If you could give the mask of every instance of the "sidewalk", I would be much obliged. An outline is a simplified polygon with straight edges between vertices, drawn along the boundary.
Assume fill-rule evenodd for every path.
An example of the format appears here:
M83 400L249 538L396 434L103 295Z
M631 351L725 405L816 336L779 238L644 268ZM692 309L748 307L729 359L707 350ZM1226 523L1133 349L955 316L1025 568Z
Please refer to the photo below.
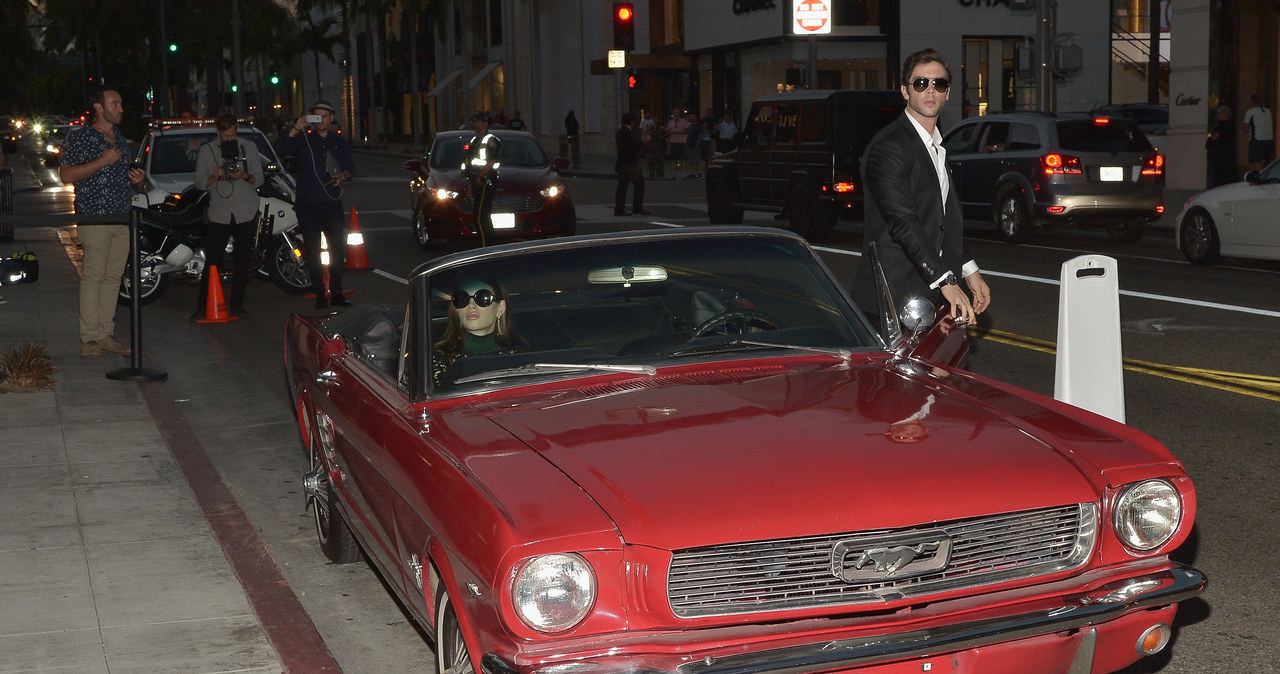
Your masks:
M54 391L0 394L0 593L0 671L135 672L279 672L285 668L171 449L148 403L147 388L164 386L108 380L104 373L127 366L130 359L106 355L97 359L80 358L78 330L78 274L51 227L18 227L14 242L0 244L0 257L22 250L35 252L41 264L38 282L4 287L5 305L0 305L0 350L29 341L45 346L57 369ZM127 312L117 324L117 338L128 344Z

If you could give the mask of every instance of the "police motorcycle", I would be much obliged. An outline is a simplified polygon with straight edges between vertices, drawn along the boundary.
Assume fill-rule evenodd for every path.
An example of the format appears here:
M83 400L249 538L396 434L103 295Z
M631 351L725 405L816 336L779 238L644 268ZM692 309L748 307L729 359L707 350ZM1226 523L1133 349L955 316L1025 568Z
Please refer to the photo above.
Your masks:
M149 176L142 186L143 192L134 195L133 206L140 212L139 241L139 302L147 305L164 294L171 279L182 282L199 283L207 263L205 251L207 224L205 220L208 192L199 190L192 183L179 193L165 193L154 189ZM280 166L264 157L264 185L259 188L259 224L251 250L250 269L253 275L269 279L282 290L299 296L312 289L302 236L294 209L295 190L291 179ZM130 272L127 267L118 292L118 303L128 304L132 297ZM224 259L231 260L233 243L229 242ZM231 268L219 270L228 282ZM159 194L165 195L159 203L151 203Z

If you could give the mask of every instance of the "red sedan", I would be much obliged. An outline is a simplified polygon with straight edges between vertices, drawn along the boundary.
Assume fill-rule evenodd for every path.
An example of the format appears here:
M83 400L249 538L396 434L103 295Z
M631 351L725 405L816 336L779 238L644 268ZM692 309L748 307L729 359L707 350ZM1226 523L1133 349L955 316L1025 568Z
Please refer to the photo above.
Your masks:
M803 238L774 228L720 227L610 234L495 246L436 258L417 269L399 306L363 305L334 317L291 317L285 330L286 368L308 458L305 485L323 552L337 563L357 561L363 551L436 645L438 671L499 673L632 672L1110 672L1167 647L1177 604L1204 588L1202 573L1169 559L1193 529L1197 494L1181 463L1151 437L1101 416L959 369L968 352L963 329L917 301L901 320L888 313L880 335Z
M492 218L496 237L510 240L570 235L576 232L576 211L559 172L570 165L565 157L549 158L531 133L511 130L493 130L502 143ZM474 206L467 181L462 175L461 166L467 144L474 135L471 130L441 131L434 136L426 157L405 162L405 168L414 173L409 185L412 220L415 238L424 251L444 241L478 238L474 215Z

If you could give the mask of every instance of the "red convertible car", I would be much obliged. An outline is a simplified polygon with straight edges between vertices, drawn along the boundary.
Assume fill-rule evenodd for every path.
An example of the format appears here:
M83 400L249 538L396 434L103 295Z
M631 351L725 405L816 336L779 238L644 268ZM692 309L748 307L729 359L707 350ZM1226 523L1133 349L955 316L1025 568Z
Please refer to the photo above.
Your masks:
M509 240L571 235L576 231L576 211L559 171L570 166L566 157L549 158L531 133L511 130L493 130L501 142L496 194L492 216L495 236ZM467 144L475 134L471 130L441 131L434 136L426 157L405 162L404 167L414 174L409 184L411 212L415 239L422 249L427 250L446 241L478 238L474 215L475 211L467 180L462 175L461 167Z
M286 328L286 369L309 461L306 488L323 553L334 562L357 561L363 551L435 643L439 671L503 673L774 672L1110 672L1166 647L1178 602L1200 592L1206 579L1168 556L1189 536L1197 495L1182 465L1165 447L1136 430L1069 405L958 369L967 352L963 330L919 305L875 328L802 238L773 228L721 227L609 234L497 246L435 258L412 273L405 306L363 305L336 317L291 317Z

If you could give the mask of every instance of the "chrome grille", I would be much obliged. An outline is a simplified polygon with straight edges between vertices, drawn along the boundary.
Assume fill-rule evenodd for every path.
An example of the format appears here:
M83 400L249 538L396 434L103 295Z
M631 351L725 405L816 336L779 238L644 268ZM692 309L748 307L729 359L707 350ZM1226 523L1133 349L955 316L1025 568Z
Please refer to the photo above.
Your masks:
M722 545L674 551L668 578L668 599L675 616L689 618L820 607L869 604L1037 576L1082 566L1091 554L1096 538L1096 506L1089 503L934 523L918 527ZM834 565L849 569L849 556L859 554L850 542L872 548L871 540L890 547L905 539L943 535L950 540L950 558L942 568L910 577L847 582L835 576ZM833 560L833 551L841 542L842 559ZM911 564L906 564L897 575L911 575Z
M494 201L492 212L497 213L529 213L536 212L542 208L542 201L538 197L530 195L508 194L499 194ZM458 204L459 210L464 213L474 213L474 203L471 197L461 197Z

